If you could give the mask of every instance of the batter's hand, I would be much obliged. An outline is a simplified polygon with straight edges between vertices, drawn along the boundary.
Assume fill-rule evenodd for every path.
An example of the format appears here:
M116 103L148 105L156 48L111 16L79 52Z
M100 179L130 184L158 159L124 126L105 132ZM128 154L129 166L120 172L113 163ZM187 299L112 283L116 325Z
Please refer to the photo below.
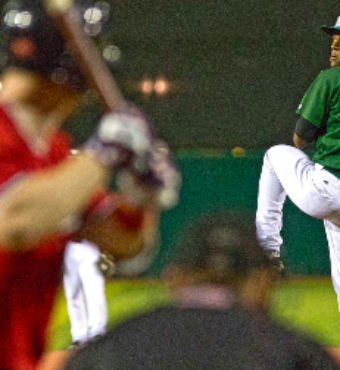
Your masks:
M152 144L152 136L149 124L143 116L132 113L111 113L104 116L99 123L98 129L92 137L85 143L85 150L91 151L99 162L110 169L115 170L128 165L137 158L145 157L150 151Z
M150 150L145 157L140 157L133 161L131 167L132 171L136 176L140 182L158 191L159 205L163 208L171 208L178 203L179 193L182 181L181 175L177 168L171 152L167 144L162 140L155 138L151 146Z

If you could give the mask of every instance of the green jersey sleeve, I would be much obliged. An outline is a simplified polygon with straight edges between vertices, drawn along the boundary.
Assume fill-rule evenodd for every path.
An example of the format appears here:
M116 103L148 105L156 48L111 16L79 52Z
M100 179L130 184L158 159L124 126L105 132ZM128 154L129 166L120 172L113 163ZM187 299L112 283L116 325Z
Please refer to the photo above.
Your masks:
M330 85L328 76L322 71L310 86L309 88L303 97L301 102L296 112L298 114L313 124L317 127L321 127L322 120L329 104L331 86Z

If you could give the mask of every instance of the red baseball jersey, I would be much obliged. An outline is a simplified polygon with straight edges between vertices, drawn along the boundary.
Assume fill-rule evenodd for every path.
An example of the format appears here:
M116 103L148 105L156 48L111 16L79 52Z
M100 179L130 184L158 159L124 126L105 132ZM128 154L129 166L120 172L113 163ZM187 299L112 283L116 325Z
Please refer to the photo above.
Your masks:
M49 238L32 250L21 252L8 252L0 247L0 368L4 370L31 370L35 368L44 350L45 334L56 293L61 277L64 249L69 236L60 234ZM48 150L42 155L34 154L3 107L0 109L0 192L23 174L36 171L53 166L69 155L69 142L66 135L62 133L57 133L51 137Z

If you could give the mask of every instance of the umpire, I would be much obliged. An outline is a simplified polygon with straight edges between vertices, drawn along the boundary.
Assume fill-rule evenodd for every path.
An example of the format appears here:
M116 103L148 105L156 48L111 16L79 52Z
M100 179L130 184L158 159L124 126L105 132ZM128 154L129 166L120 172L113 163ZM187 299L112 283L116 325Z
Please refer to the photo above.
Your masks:
M138 316L117 326L101 339L78 351L68 364L65 370L154 369L196 369L262 370L273 369L339 369L338 366L320 346L308 339L293 333L282 327L270 319L265 309L270 288L275 279L271 263L257 243L253 228L253 221L247 220L243 215L223 214L208 215L191 227L180 244L174 262L164 271L164 277L173 291L173 303L169 305Z

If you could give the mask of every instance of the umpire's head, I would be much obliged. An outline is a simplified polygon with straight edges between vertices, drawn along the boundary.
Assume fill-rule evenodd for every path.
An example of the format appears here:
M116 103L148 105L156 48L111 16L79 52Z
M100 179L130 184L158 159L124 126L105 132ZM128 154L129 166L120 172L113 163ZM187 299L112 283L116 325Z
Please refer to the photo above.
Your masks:
M169 281L171 286L175 288L184 285L193 285L209 283L224 285L241 295L252 290L254 295L260 294L258 284L265 274L273 282L273 274L272 265L257 241L254 222L253 218L237 211L221 211L207 214L187 226L184 233L179 240L172 263L164 272L165 279ZM249 299L259 299L253 296Z

